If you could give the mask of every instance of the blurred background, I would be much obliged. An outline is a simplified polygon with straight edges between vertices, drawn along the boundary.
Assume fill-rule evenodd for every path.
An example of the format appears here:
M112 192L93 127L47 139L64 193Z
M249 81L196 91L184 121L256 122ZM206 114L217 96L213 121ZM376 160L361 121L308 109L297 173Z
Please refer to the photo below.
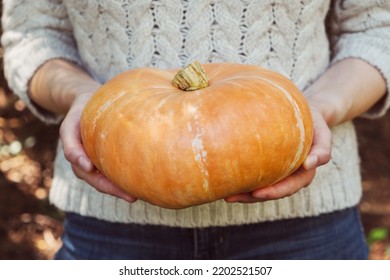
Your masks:
M48 194L52 181L53 163L58 136L58 126L47 126L35 118L26 108L23 102L17 99L8 88L3 75L2 52L0 47L0 62L1 66L0 79L0 260L9 259L51 259L61 244L62 222L63 214L48 203ZM364 194L360 206L367 240L370 246L370 259L390 259L390 111L386 116L378 120L371 120L359 119L355 121L359 143Z

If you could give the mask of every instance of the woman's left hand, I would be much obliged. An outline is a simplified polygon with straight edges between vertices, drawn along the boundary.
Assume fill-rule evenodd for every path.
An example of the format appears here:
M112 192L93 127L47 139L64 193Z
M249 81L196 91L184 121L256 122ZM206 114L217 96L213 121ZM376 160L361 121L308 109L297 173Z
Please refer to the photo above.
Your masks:
M316 168L327 163L331 157L331 134L330 127L349 121L369 110L375 105L383 106L384 97L386 92L386 81L378 69L363 60L356 58L346 58L334 64L304 91L311 109L314 127L314 137L312 146L308 156L301 167L295 172L281 181L271 186L260 188L250 193L238 194L224 199L228 202L258 202L283 198L291 195L297 192L311 183L316 173Z

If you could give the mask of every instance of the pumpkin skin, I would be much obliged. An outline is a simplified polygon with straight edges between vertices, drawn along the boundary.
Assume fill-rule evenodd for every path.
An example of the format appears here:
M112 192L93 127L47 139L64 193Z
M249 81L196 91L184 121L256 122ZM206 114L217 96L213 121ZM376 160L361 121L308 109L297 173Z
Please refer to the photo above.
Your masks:
M310 109L305 99L296 86L287 78L275 72L255 66L227 63L204 64L209 80L209 87L191 91L183 91L172 85L171 81L177 70L162 70L150 68L143 68L131 70L118 75L103 85L91 98L84 109L81 119L81 136L85 151L97 168L113 182L133 196L160 207L178 209L215 201L235 194L248 192L276 183L289 175L300 167L307 155L312 143L313 129Z

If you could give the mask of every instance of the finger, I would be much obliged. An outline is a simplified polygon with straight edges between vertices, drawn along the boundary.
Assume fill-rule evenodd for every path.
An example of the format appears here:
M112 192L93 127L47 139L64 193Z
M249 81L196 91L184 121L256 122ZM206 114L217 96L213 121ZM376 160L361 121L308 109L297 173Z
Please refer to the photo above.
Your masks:
M252 193L242 193L240 194L235 195L225 198L224 200L229 203L241 202L242 203L252 203L262 201L257 198L255 198L250 194Z
M315 174L315 170L308 171L303 168L300 168L294 173L285 179L271 186L259 189L252 192L252 196L259 199L263 201L279 199L293 195L295 193L301 189L309 185L313 179Z
M108 180L106 176L98 171L86 172L77 166L73 165L72 167L73 171L77 177L83 180L100 192L114 196L125 200L126 201L131 203L136 201L137 199L131 196L122 190L112 182Z
M310 150L308 155L303 164L303 168L308 171L314 169L319 166L327 163L331 158L331 154L332 136L331 131L326 123L323 118L314 118L314 126L315 126L312 146Z
M72 164L77 166L82 169L86 172L90 172L93 170L94 166L86 154L81 141L80 129L79 120L79 115L77 114L68 113L62 124L60 128L60 136L65 158Z
M279 199L292 195L298 191L302 188L308 186L314 177L316 171L307 171L301 167L298 171L282 181L275 184L271 186L262 188L252 192L253 193L243 193L232 196L225 198L225 201L231 203L235 202L248 203L263 202L263 201Z

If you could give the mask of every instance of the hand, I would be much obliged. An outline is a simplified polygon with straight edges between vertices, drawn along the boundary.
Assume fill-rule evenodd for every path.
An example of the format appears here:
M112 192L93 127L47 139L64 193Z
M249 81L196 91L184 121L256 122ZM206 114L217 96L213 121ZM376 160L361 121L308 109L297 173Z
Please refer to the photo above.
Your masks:
M312 110L312 114L314 125L314 137L313 144L307 158L301 167L295 172L283 180L269 187L261 188L250 193L236 195L225 199L228 202L254 202L278 199L292 195L304 187L308 186L315 176L316 168L321 165L325 164L330 160L331 146L331 133L329 128L353 119L372 108L375 104L383 107L383 98L386 92L386 84L385 80L379 71L374 67L368 63L357 58L346 58L334 64L305 90L305 94Z
M128 202L135 202L137 198L133 198L107 179L103 174L96 169L86 154L81 142L80 127L80 119L83 108L92 94L91 93L79 94L75 98L60 128L60 137L63 146L65 157L71 164L73 171L78 178L83 180L99 191L123 199Z
M308 155L306 159L300 168L292 174L281 181L267 187L260 188L250 193L238 194L224 199L227 202L236 202L251 203L280 199L291 195L310 184L314 177L316 172L316 168L328 162L331 157L331 132L321 113L313 103L311 107L314 128L313 143Z
M101 173L96 169L86 154L82 144L80 132L80 119L83 108L92 95L101 85L96 81L83 69L71 62L63 59L54 59L48 61L41 66L34 75L29 85L29 93L32 100L43 108L55 113L66 114L64 119L60 128L60 138L63 146L65 158L69 161L76 176L85 181L100 192L106 193L123 199L129 202L134 202L136 199L127 194L111 182Z

